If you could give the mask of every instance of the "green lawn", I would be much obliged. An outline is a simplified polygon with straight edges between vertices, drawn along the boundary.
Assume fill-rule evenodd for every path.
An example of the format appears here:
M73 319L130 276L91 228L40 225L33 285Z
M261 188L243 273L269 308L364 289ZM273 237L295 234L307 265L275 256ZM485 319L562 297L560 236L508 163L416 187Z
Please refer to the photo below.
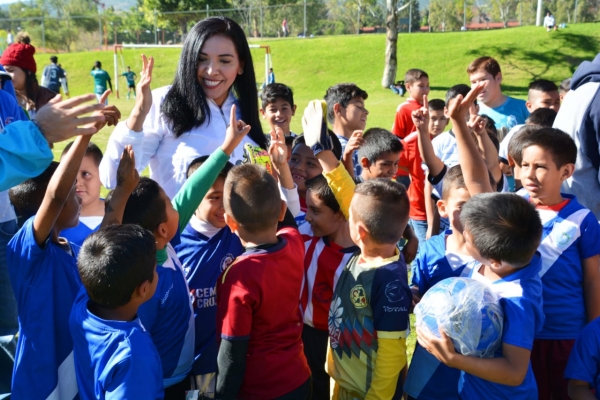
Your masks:
M400 34L398 41L398 79L402 79L403 73L410 68L421 68L428 72L432 91L429 98L443 98L447 89L454 84L467 83L466 67L476 56L491 55L498 59L503 70L504 92L525 99L530 80L545 78L558 82L570 76L583 60L591 60L600 50L600 30L598 24L577 24L556 32L546 32L543 28L527 27L502 30L444 33ZM403 99L380 86L384 63L385 35L374 35L321 37L310 39L285 38L256 41L271 46L273 65L277 81L290 85L294 90L298 113L292 123L292 131L301 132L300 115L309 100L323 97L328 86L342 82L354 82L370 94L366 104L370 112L367 127L391 127L396 108ZM59 61L68 72L70 90L73 95L87 93L93 88L89 72L95 60L100 60L112 76L113 51L90 53L59 54ZM169 84L173 79L180 53L180 49L146 49L146 53L156 58L153 82L154 88ZM110 103L117 105L126 118L135 103L124 99L125 80L121 78L121 100L111 96ZM141 70L140 49L126 49L123 61L135 71ZM264 69L264 50L253 50L255 66L261 83ZM113 128L108 126L92 139L103 149ZM43 65L47 64L49 55L39 53L36 57L41 72ZM414 329L408 345L411 355L415 340ZM56 144L55 154L60 154L65 144Z

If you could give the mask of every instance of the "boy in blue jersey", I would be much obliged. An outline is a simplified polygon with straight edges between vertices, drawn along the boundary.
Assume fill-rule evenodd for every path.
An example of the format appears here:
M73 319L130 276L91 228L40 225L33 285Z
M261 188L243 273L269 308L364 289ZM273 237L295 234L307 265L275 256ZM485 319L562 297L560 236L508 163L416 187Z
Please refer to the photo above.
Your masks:
M295 115L296 107L294 103L293 94L292 90L286 85L279 83L271 83L264 88L261 94L262 105L260 111L262 116L268 123L272 130L279 126L285 136L297 136L290 129L291 118Z
M64 230L61 235L76 245L81 246L83 242L88 236L99 228L105 213L105 200L100 197L100 193L102 185L99 178L99 170L98 168L103 156L102 152L96 144L90 142L80 166L76 183L76 194L81 198L81 208L79 222L76 227ZM63 151L63 156L68 152L74 142L70 142Z
M19 316L19 333L12 386L12 397L26 399L55 397L63 399L73 399L79 391L74 379L73 344L69 330L68 317L81 284L76 265L77 248L58 235L62 230L77 225L80 206L80 201L75 192L74 184L80 163L91 136L77 138L74 145L60 164L54 163L42 174L11 189L10 197L19 217L27 219L23 226L8 244L7 257L10 278L17 301Z
M569 358L564 377L569 380L568 387L568 394L570 399L577 400L589 400L600 399L600 318L597 318L585 327L576 341Z
M435 284L448 277L469 276L476 262L468 253L460 219L461 208L471 198L466 179L473 176L474 169L484 171L477 179L487 179L493 187L493 180L469 133L468 143L459 131L456 135L457 146L463 155L460 164L448 169L445 164L434 155L428 130L429 114L426 97L424 101L425 106L413 112L413 119L418 132L418 143L423 156L429 163L430 174L443 175L443 182L441 197L437 204L441 216L449 219L450 229L433 237L422 244L413 271L411 288L416 303ZM407 378L405 390L410 397L416 399L459 399L458 386L461 371L445 366L417 344ZM448 105L449 112L454 112L461 99L453 98Z
M519 174L524 190L522 194L539 212L544 228L543 238L538 250L542 256L542 268L540 272L543 290L545 322L542 330L537 334L532 353L532 365L538 384L540 399L567 398L567 382L563 377L571 349L586 324L600 316L600 273L598 269L600 249L600 227L593 213L581 205L574 196L561 193L561 184L572 176L577 156L576 144L568 135L557 129L543 128L526 135L521 142L521 166Z
M406 265L396 247L408 222L409 201L404 186L389 179L376 178L356 185L347 171L330 150L332 146L324 121L323 107L320 101L310 102L305 112L303 122L307 142L317 155L329 184L349 224L350 236L360 249L347 263L337 282L330 308L329 326L330 346L328 358L328 372L336 382L333 398L378 398L399 399L402 395L401 371L406 364L406 339L409 330L408 313L411 303L411 295L407 283L407 272ZM395 221L391 225L385 221Z
M160 358L151 338L137 315L138 307L154 295L159 278L156 272L156 248L154 236L148 231L136 225L129 224L104 227L90 236L84 243L78 256L78 268L84 288L79 293L70 315L70 330L73 338L75 369L80 398L85 400L100 399L163 399L162 373Z
M487 284L500 296L504 314L504 329L502 333L502 346L492 358L484 359L460 355L456 352L450 339L444 333L438 338L417 328L418 341L421 346L446 365L462 371L459 386L459 397L463 399L500 398L523 399L537 399L537 388L529 360L535 334L541 329L544 317L542 312L541 281L538 275L541 267L541 257L535 254L541 238L542 229L539 217L531 205L513 194L489 194L492 190L484 163L474 142L471 138L464 118L470 105L482 89L483 85L478 85L464 100L460 97L451 109L452 122L456 132L459 149L463 157L469 157L473 165L463 171L466 186L472 197L462 207L460 218L467 252L482 265L474 268L471 277Z

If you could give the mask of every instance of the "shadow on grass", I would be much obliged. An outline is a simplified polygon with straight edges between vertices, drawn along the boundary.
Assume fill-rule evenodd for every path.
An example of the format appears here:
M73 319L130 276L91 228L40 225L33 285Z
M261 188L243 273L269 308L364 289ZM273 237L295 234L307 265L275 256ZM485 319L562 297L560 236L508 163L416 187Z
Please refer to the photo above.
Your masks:
M571 75L584 60L592 60L600 50L600 42L586 35L563 31L559 31L552 39L553 48L544 47L537 50L531 47L525 46L517 48L510 48L491 45L487 47L488 53L497 56L502 59L501 64L510 66L515 69L526 72L530 76L532 81L546 76L550 70L558 68L569 70ZM528 89L503 85L503 89L509 92L522 93ZM481 49L472 49L465 54L475 56L481 55ZM579 57L572 56L575 52L583 55Z

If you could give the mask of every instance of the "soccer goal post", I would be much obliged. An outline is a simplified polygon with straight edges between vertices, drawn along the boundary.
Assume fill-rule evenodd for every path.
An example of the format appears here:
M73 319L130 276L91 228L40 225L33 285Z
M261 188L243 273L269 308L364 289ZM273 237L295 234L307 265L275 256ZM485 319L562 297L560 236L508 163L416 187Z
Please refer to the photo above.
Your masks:
M182 48L182 44L174 45L166 45L144 44L122 44L120 45L114 45L114 54L113 59L115 79L115 94L118 99L119 97L119 79L120 74L119 67L119 60L121 63L121 71L125 71L125 64L123 54L123 48ZM264 83L268 83L269 71L272 66L271 49L269 45L249 44L250 49L264 49Z

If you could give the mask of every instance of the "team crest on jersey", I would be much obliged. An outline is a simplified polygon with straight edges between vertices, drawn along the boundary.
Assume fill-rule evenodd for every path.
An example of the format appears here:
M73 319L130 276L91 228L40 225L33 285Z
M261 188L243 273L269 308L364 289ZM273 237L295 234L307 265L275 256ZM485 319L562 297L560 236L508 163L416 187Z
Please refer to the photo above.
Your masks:
M400 280L394 280L396 281L389 282L386 286L385 290L385 294L389 302L392 303L398 302L404 299L404 292Z
M355 308L363 308L367 306L367 301L364 289L362 285L358 285L354 287L353 287L350 292L350 299Z
M551 238L554 243L559 249L563 251L571 245L577 237L577 225L572 222L567 220L563 220L563 221L555 223L553 226L552 232L550 234Z
M235 258L231 253L227 253L229 254L225 255L221 262L220 267L220 271L222 272L226 269L232 264L235 259Z

